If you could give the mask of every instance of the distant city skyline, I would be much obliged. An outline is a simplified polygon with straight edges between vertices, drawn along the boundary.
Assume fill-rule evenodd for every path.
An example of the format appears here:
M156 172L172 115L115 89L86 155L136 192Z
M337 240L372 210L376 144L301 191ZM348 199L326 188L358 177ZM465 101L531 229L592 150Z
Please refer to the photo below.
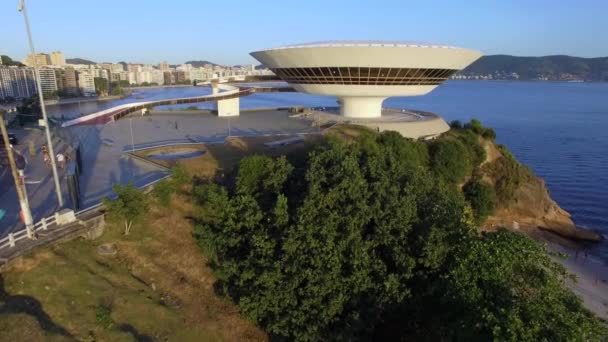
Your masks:
M156 64L164 60L171 64L180 64L190 60L205 60L224 65L250 64L255 63L248 53L255 50L288 44L322 40L371 39L416 41L447 44L480 50L485 54L507 54L521 56L567 55L583 57L608 57L608 39L599 34L608 31L608 22L602 16L608 8L608 3L597 0L589 0L579 3L542 0L533 1L491 2L475 0L464 5L446 0L425 2L377 1L371 3L336 0L331 2L316 0L295 3L280 1L232 1L228 7L224 2L203 3L193 0L153 3L106 0L101 7L95 3L65 0L55 1L27 0L36 51L50 53L59 49L68 58L85 58L99 63L124 61L133 63ZM0 20L8 30L3 36L0 52L21 62L29 53L22 15L17 10L18 0L0 2Z

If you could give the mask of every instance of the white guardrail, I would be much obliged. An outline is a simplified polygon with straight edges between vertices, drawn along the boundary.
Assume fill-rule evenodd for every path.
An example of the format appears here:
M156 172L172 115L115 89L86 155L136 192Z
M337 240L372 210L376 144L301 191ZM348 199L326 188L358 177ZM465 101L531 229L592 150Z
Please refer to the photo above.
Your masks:
M38 232L48 231L50 225L56 224L55 230L59 230L67 226L57 225L56 216L54 215L42 219L33 226L31 232L32 236L28 236L28 228L9 233L5 238L0 239L0 249L15 247L17 242L24 239L33 239L35 234ZM97 209L103 206L103 203L99 203L95 205L74 213L78 223L78 217L89 211ZM140 187L140 189L146 189L160 181L171 176L170 174L150 182Z
M0 239L0 249L11 247L15 247L17 241L27 238L33 239L33 236L29 236L27 227L23 229L15 232L9 233L6 238ZM30 234L35 234L36 232L48 230L49 226L56 223L56 216L55 215L42 219L33 226Z

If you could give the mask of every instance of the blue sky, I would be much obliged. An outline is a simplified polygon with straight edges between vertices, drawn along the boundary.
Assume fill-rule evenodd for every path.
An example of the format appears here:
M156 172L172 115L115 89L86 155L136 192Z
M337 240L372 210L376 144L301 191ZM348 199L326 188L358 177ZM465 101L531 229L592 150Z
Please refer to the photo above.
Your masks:
M60 49L68 57L88 58L97 62L127 61L145 63L157 63L163 59L173 63L202 59L222 64L254 63L248 53L257 49L295 43L324 40L366 39L417 41L448 44L477 49L487 54L510 54L524 56L564 54L586 57L608 56L608 0L462 0L395 0L260 0L256 1L224 0L207 1L201 0L27 0L28 8L36 49L43 52ZM26 56L28 49L23 17L17 10L18 0L1 0L0 5L0 21L3 31L0 35L0 52L19 60Z

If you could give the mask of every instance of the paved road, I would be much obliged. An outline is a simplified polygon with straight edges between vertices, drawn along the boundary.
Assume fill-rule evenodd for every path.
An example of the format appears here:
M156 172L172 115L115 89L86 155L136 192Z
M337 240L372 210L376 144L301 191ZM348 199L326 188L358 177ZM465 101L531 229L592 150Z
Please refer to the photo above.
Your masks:
M51 215L57 208L57 200L54 189L50 168L45 167L40 152L40 148L45 142L43 130L38 129L30 129L26 130L10 130L17 135L20 143L15 146L15 150L24 157L27 162L25 166L26 189L31 207L34 220L38 220L44 217ZM7 233L16 229L20 229L22 226L19 220L19 213L20 209L17 196L14 185L14 181L10 172L5 172L0 178L0 188L7 189L0 194L0 208L6 211L6 215L0 220L0 236L4 236ZM37 156L30 156L29 154L27 141L33 141L37 147ZM57 153L65 149L65 144L59 144L56 148Z

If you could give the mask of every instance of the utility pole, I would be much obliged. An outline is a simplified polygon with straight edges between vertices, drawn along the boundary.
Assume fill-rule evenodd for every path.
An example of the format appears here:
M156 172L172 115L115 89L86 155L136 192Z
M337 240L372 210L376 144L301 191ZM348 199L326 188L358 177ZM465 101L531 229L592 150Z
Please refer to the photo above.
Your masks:
M27 234L28 238L34 238L33 229L33 220L29 206L29 202L25 194L24 188L25 186L24 179L20 177L14 157L12 147L10 143L8 133L5 124L3 111L0 111L0 128L6 149L13 178L14 178L15 186L19 200L21 211L23 215L23 219L26 226Z
M36 54L30 29L25 0L20 0L18 10L23 13L26 28L28 36L29 44L33 60L36 82L45 129L48 148L51 165L59 207L63 207L63 198L55 159L55 155L51 137L49 124L47 116L46 109L44 102L44 96L42 90L40 77Z

